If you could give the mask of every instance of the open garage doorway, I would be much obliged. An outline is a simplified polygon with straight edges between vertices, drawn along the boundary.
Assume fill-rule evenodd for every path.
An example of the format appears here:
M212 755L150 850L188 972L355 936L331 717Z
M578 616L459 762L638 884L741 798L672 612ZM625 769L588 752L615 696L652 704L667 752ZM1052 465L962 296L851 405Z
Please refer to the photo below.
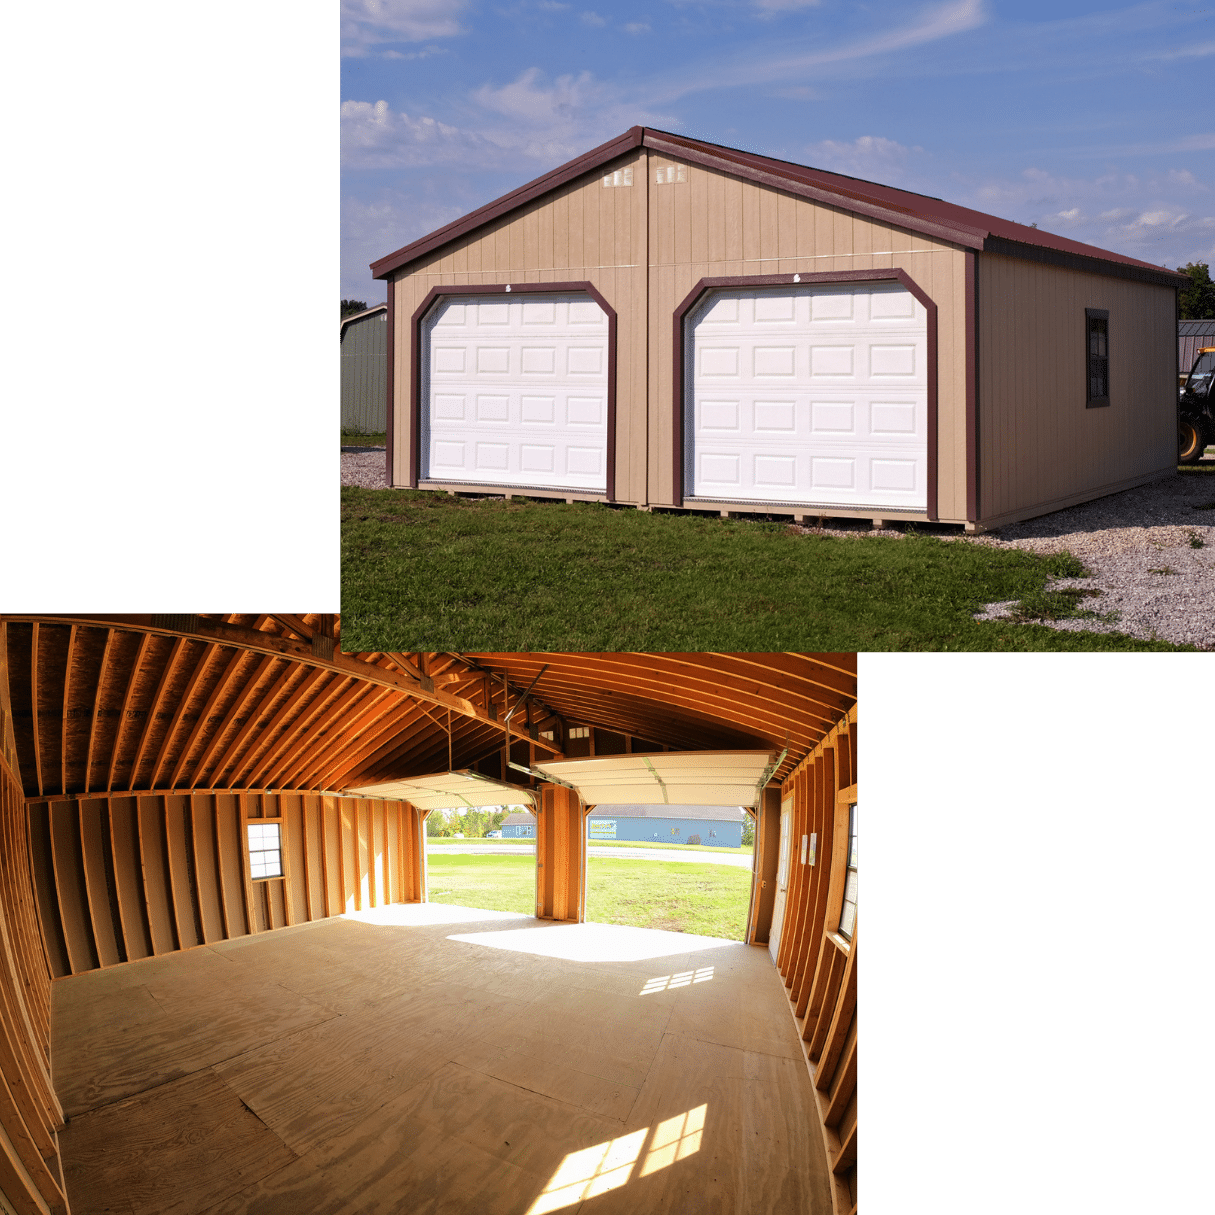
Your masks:
M746 808L739 806L619 804L592 806L586 814L587 868L586 919L591 922L668 930L737 941L745 939L751 893L754 832Z
M477 807L446 807L433 809L426 818L426 886L428 902L478 909L511 912L531 916L535 914L536 884L535 815L527 805L501 804Z

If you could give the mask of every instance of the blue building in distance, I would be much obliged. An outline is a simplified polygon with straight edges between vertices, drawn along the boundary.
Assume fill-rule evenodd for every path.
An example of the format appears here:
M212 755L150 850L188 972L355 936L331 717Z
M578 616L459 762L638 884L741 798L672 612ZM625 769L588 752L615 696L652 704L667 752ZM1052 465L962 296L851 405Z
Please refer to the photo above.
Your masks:
M525 811L515 811L508 815L503 821L501 829L503 838L536 838L536 819L532 813Z
M596 806L588 818L588 842L599 840L624 840L674 844L693 844L737 848L741 846L742 829L747 817L745 809L741 807L686 805L618 805L614 806Z

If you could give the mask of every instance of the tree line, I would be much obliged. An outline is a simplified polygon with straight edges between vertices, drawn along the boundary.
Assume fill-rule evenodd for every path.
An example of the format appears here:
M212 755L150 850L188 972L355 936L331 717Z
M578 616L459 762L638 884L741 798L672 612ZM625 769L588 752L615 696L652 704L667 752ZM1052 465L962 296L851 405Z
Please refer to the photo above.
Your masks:
M1195 262L1177 268L1178 272L1188 275L1191 280L1190 286L1181 289L1178 296L1179 310L1179 319L1186 320L1215 318L1215 284L1211 279L1208 263Z
M460 833L466 838L484 838L489 831L499 830L511 808L492 806L466 809L462 812L456 809L436 810L429 815L426 821L427 836L439 838L450 838Z

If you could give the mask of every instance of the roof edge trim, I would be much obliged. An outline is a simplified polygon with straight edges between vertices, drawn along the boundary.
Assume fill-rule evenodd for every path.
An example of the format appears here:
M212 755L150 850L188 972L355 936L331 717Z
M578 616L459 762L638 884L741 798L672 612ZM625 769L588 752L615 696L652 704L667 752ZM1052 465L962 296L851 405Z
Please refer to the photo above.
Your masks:
M1107 260L1039 245L1018 242L990 234L983 244L983 251L1067 269L1087 272L1174 288L1189 284L1188 276L1163 268L1153 268L1140 264Z

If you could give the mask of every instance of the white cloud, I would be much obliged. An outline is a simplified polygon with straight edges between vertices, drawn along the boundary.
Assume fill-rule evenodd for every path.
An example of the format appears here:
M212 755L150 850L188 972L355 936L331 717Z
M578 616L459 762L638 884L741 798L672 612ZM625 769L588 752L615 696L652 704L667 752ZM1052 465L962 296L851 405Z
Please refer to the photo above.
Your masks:
M1108 170L1090 178L1060 176L1036 167L1025 168L1017 178L990 180L951 195L954 200L1024 224L1036 223L1041 229L1153 263L1174 266L1209 257L1215 250L1215 208L1211 205L1209 188L1185 170L1139 173Z
M606 19L593 11L585 11L580 14L581 21L586 25L596 28L602 27L606 25Z
M883 137L865 135L849 143L826 140L806 146L803 151L807 162L815 167L887 185L926 192L929 186L922 167L926 154L922 146L909 147Z
M623 28L628 33L634 35L651 32L651 26L647 23L634 22L626 24Z
M714 64L700 64L669 81L654 82L651 101L669 101L711 88L773 83L803 76L812 69L857 62L932 43L981 26L988 20L985 0L952 0L947 3L928 9L908 24L888 29L840 46L778 57L768 55L741 62Z
M461 127L391 109L387 102L345 101L341 107L343 164L348 168L364 170L437 165L459 166L462 170L540 171L552 168L637 124L675 127L677 119L652 113L620 98L616 90L585 72L547 81L537 68L530 68L509 84L498 87L483 85L471 98L483 112Z
M348 56L364 56L377 53L375 47L384 42L413 42L459 34L463 31L456 18L468 0L341 0L341 26L343 53Z
M498 146L514 148L531 159L554 166L628 129L632 125L679 126L677 118L652 112L640 102L625 99L617 87L599 80L586 71L576 75L564 75L550 81L535 67L525 70L512 82L499 88L486 84L473 94L473 100L483 109L510 121L497 129L485 124L486 133Z
M384 100L372 103L349 100L341 105L341 135L343 163L349 168L366 170L429 165L456 164L485 168L503 167L502 149L482 135L439 122L430 117L413 117L403 112L394 112Z

